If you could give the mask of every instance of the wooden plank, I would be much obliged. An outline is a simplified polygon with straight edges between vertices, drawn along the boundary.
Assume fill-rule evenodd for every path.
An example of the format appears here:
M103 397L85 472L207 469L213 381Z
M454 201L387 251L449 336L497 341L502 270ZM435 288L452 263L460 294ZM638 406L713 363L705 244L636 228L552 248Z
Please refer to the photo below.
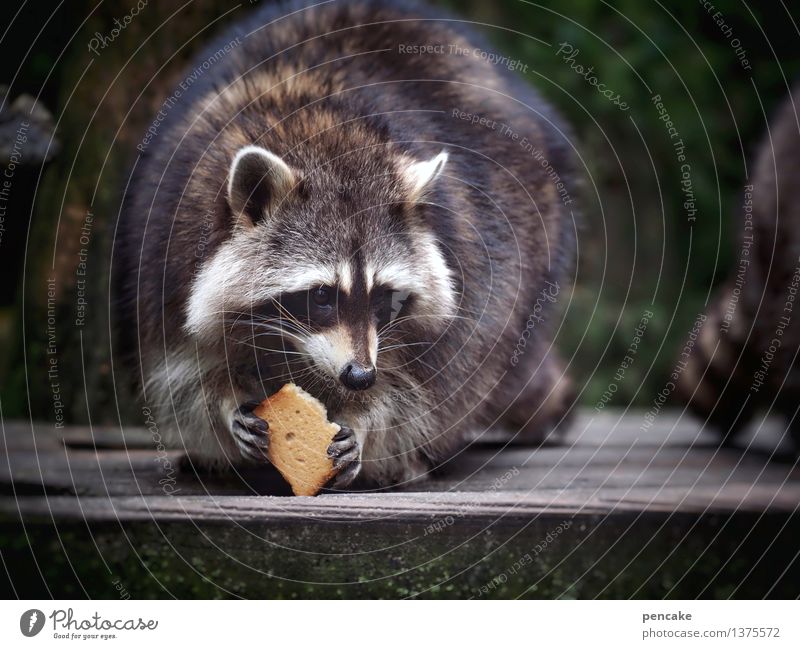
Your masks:
M320 499L223 497L225 518L197 498L144 499L159 510L148 518L137 500L81 498L87 517L76 516L72 506L60 511L63 498L47 499L53 513L37 498L38 515L26 514L23 533L6 518L0 516L0 545L10 577L4 589L0 573L0 591L20 597L116 597L119 583L134 597L338 597L457 597L462 598L557 597L797 597L800 575L796 557L800 518L778 513L694 514L641 511L602 515L576 512L571 502L562 513L554 505L544 514L528 516L502 510L509 503L483 501L476 506L486 517L459 516L451 501L398 502L393 498L382 498L376 509L375 497L341 496L334 512L320 512ZM294 501L291 508L279 507L277 501Z
M768 506L784 510L793 503L800 503L800 470L793 458L740 448L719 448L708 443L708 439L674 414L662 416L661 424L667 434L664 442L655 443L651 434L643 441L638 433L637 416L603 414L598 417L582 416L562 446L535 448L477 443L448 463L440 475L408 488L422 499L438 500L444 492L470 506L488 490L493 498L504 495L510 504L524 495L528 508L545 508L552 498L546 494L558 493L559 506L603 508L671 508L675 511L700 511L705 505L717 509L758 511ZM243 469L235 473L198 475L178 470L184 455L180 451L157 452L145 430L133 429L122 432L111 429L69 428L60 441L37 428L32 435L29 425L5 425L9 462L0 463L0 489L5 494L32 495L38 494L110 497L179 495L183 496L264 495L288 495L287 487L271 467ZM766 448L768 435L778 441L782 429L777 421L761 428L760 448ZM383 499L407 500L409 495L395 491L372 496L376 508ZM334 510L345 502L335 500Z
M678 413L662 412L653 428L641 431L642 413L582 413L562 445L533 448L505 444L502 430L481 438L431 478L404 489L295 498L271 467L202 475L180 469L181 451L158 452L147 430L81 427L57 431L45 425L4 423L5 461L0 462L0 547L9 573L0 590L9 596L116 597L119 582L135 597L398 597L598 597L799 596L800 582L796 539L800 536L800 475L795 456L785 451L782 422L771 420L746 435L739 446L720 448L712 435Z

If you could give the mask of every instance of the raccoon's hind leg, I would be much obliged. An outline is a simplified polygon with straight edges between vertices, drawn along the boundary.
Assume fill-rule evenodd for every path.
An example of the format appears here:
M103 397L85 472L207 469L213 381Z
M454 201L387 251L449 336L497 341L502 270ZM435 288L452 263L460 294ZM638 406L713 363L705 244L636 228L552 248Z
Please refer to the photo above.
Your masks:
M727 305L731 303L731 290L723 288L715 302L710 306L700 327L695 342L687 358L681 358L683 369L676 383L675 396L682 403L709 428L718 434L724 443L731 442L752 418L758 404L750 392L753 374L757 367L758 359L754 359L752 347L758 348L757 344L748 342L749 319L741 316L734 321L727 334L720 333L723 315Z
M678 384L677 394L688 407L727 441L732 440L758 409L769 409L790 419L790 430L796 431L795 412L800 396L800 369L795 364L795 354L800 344L800 327L794 295L797 289L798 255L800 248L800 205L797 180L800 170L800 132L797 125L797 106L800 96L799 86L785 102L769 125L769 135L762 140L749 184L745 186L738 223L739 237L738 260L716 301L709 306L702 328Z
M528 348L525 353L514 356L510 370L492 393L493 411L492 415L511 435L509 441L516 444L540 444L544 442L559 442L571 423L575 392L572 381L566 374L564 364L553 349L542 343Z

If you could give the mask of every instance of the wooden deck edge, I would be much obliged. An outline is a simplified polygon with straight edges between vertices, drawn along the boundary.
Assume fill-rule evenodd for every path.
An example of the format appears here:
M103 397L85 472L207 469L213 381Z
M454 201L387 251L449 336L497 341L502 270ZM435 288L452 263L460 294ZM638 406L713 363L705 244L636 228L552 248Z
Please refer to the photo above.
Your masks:
M599 495L577 489L566 492L539 491L531 494L513 492L481 493L415 493L322 495L315 497L239 496L171 496L119 497L29 496L0 499L0 519L42 520L137 521L153 519L160 521L198 520L207 522L304 520L342 522L416 522L451 516L456 521L466 519L492 521L500 518L515 520L554 515L573 518L645 513L667 517L673 514L727 514L740 513L793 515L800 509L800 487L796 485L776 486L727 487L723 492L716 488L638 488L632 493L607 488Z

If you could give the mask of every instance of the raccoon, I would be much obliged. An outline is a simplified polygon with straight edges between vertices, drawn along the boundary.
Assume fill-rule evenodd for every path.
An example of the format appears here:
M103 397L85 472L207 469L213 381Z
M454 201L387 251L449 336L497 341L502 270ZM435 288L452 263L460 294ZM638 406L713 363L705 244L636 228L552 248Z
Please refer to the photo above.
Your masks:
M800 205L797 200L796 182L800 175L800 128L797 111L800 100L800 87L795 89L771 122L757 153L751 182L745 186L740 203L739 234L734 269L708 308L702 327L677 386L677 396L727 442L732 441L760 409L784 415L789 420L789 429L796 442L800 443L800 427L795 417L800 399L800 377L797 356L800 345L800 306L796 303L800 286Z
M552 324L559 302L566 297L575 244L572 195L575 174L570 134L539 94L506 68L479 54L492 49L464 23L430 8L382 0L264 6L220 36L191 66L194 81L164 104L133 167L118 224L113 263L119 318L140 371L143 399L158 415L172 445L185 448L194 462L210 467L267 462L268 424L253 414L253 406L291 380L322 401L342 430L328 450L340 470L330 489L404 484L448 463L476 429L502 423L516 440L537 441L567 419L573 390L552 348Z

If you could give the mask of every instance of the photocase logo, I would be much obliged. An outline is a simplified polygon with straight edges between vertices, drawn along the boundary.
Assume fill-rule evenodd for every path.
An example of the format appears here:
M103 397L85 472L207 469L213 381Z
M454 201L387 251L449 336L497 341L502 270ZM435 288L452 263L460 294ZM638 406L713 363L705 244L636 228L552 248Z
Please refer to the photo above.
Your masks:
M45 623L45 616L43 612L37 609L30 609L22 614L20 621L20 629L23 635L27 637L32 637L37 635L42 629Z

